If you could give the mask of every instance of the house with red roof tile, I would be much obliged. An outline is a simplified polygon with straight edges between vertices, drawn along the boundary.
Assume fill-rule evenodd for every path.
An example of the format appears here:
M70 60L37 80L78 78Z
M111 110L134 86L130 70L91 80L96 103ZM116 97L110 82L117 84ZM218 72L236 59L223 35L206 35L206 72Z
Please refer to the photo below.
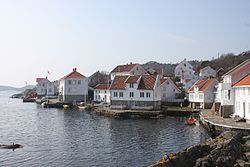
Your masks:
M161 101L161 89L160 84L161 86L160 77L157 75L134 75L132 76L116 76L112 82L110 87L111 99L111 108L120 109L140 109L147 110L156 109L160 109Z
M250 72L250 59L245 60L245 61L233 68L222 76L222 82L220 82L217 86L216 94L215 103L217 107L215 109L219 114L219 115L224 117L228 117L233 114L234 114L235 104L235 89L233 89L233 85L234 85L238 82L243 78L247 76Z
M249 120L250 118L250 74L246 75L248 76L243 77L240 81L236 82L233 86L233 89L235 93L235 100L234 105L235 105L234 109L234 113L235 117L236 115Z
M135 64L131 63L130 64L120 65L117 66L110 72L111 78L112 81L115 77L116 76L122 76L137 75L141 75L146 74L146 70L139 64Z
M174 100L179 94L181 94L182 91L178 88L176 84L169 78L162 78L161 81L161 94L162 96L161 101L166 101L166 102L170 101L169 102Z
M189 100L191 108L192 108L211 109L214 101L214 95L215 85L219 84L218 83L218 81L216 79L212 78L208 78L208 79L196 81L194 85L190 88L188 92L189 94Z
M59 99L60 101L69 102L81 102L85 101L88 94L88 80L85 76L78 72L76 68L73 68L73 71L61 78L59 82Z
M110 84L98 84L94 89L94 101L99 102L111 103L110 102Z
M37 82L36 88L37 98L41 98L47 96L47 95L50 96L55 96L57 92L57 88L55 82L53 82L49 81L47 77L43 78L36 78L36 82Z

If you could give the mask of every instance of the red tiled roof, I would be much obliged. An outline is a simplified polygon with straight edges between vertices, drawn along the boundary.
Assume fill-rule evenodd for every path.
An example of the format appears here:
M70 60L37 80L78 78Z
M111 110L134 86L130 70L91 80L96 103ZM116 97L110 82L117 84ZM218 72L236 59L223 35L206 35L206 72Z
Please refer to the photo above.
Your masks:
M72 72L60 79L71 78L85 78L85 76L76 71L72 71Z
M140 76L141 75L138 75L134 76L130 76L126 81L126 83L135 83L139 80Z
M210 84L213 83L214 79L207 79L202 86L202 87L199 88L199 91L203 91L208 87L209 87Z
M119 65L111 71L111 73L114 72L128 72L132 70L136 65L139 65L137 64L128 64L124 65Z
M138 89L145 90L153 90L156 80L157 76L153 75L142 75L142 77L138 86Z
M233 72L234 72L244 66L247 65L246 69L247 68L249 68L250 66L250 59L248 59L246 60L240 64L233 68L229 71L223 75L223 77Z
M99 84L94 88L96 89L105 90L109 89L110 85L111 84Z
M190 92L194 91L194 87L197 87L195 86L199 87L199 92L202 92L203 91L211 85L215 80L216 79L209 79L205 80L199 80L189 89L189 93Z
M234 83L234 87L241 86L250 86L250 74L249 74L243 78L235 84Z
M204 80L199 80L195 82L193 86L188 90L190 91L194 91L194 87L198 86L204 82Z
M47 78L36 78L36 82L38 83Z
M116 76L113 81L110 87L110 89L125 89L126 85L125 81L126 81L129 76Z

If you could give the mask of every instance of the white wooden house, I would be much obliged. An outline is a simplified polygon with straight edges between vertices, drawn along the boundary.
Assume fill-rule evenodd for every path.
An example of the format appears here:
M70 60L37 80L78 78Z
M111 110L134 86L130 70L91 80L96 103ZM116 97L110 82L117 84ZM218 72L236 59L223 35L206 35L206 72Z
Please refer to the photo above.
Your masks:
M110 84L98 84L94 89L94 101L99 102L103 102L110 103Z
M37 86L36 84L36 89L37 97L40 98L44 97L48 95L48 96L52 96L56 95L57 91L56 85L52 82L50 82L47 78L47 77L45 78L36 78Z
M74 68L72 72L60 79L59 84L59 99L60 101L69 102L81 102L85 101L86 97L88 94L88 79L84 76L78 72L76 68Z
M214 101L214 97L215 85L219 84L218 83L217 79L209 78L205 80L199 80L190 88L188 92L189 94L189 100L191 108L198 108L207 109L211 109Z
M180 78L180 82L183 84L183 88L187 90L193 85L198 78L199 77L194 74L193 66L185 59L177 65L174 72L175 72L175 77Z
M114 76L123 76L138 75L142 75L146 73L146 70L139 64L134 64L130 63L130 64L123 65L119 65L113 69L110 73L111 77L111 81L112 80L116 77Z
M170 101L176 99L177 95L182 93L181 92L181 91L176 85L170 78L165 78L167 79L161 79L161 96L162 94L161 100L164 101Z
M221 113L220 115L224 117L228 117L230 115L234 113L235 95L234 89L232 89L232 86L250 73L250 59L247 59L247 60L238 65L232 69L222 76L222 82L220 82L217 86L215 102L219 104L218 107L219 112Z
M236 83L235 83L233 87L235 94L235 100L234 111L234 115L237 115L246 119L250 120L250 74L248 74L248 75Z
M207 66L201 69L200 70L199 76L203 79L211 77L214 77L215 78L217 73L214 69L209 66Z
M126 108L127 109L143 109L148 110L155 109L159 109L161 104L161 89L160 85L161 85L160 79L158 75L136 75L134 76L116 76L113 81L110 88L111 96L111 108L122 109Z

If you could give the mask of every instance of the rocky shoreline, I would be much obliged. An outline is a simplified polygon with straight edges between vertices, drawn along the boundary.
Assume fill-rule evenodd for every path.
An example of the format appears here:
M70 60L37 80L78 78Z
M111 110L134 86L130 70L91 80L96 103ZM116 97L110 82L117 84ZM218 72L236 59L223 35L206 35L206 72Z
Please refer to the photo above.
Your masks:
M239 131L225 131L215 138L207 140L205 144L199 144L185 149L184 151L176 153L172 153L165 155L159 160L154 164L149 167L208 167L212 167L216 166L223 167L237 167L250 166L250 135Z

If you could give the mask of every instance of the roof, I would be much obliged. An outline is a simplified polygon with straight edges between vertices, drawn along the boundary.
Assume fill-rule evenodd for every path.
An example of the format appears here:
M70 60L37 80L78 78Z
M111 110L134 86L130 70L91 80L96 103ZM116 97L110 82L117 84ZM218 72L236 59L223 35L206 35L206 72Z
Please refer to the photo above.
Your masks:
M243 78L232 86L236 87L241 87L246 86L250 86L250 74L249 74Z
M73 69L73 71L62 78L60 79L73 78L87 78L85 76L76 71L76 69Z
M96 89L105 90L109 89L110 85L111 84L99 84L94 88Z
M116 76L113 81L110 87L110 89L125 89L126 85L125 81L126 81L129 76Z
M111 71L111 73L116 72L127 72L131 71L134 67L138 65L139 64L128 64L124 65L119 65Z
M194 91L194 87L201 85L204 81L205 80L199 80L195 82L194 85L187 91Z
M244 65L248 63L250 63L250 59L248 59L246 60L240 64L233 68L229 71L223 75L223 77L233 72Z
M142 75L141 79L138 86L138 89L145 90L153 90L154 88L157 77L158 76L152 75Z
M126 83L135 83L139 80L141 76L140 75L136 75L134 76L129 76L129 77L126 81Z
M47 78L36 78L36 82L38 83Z
M212 84L215 80L216 79L209 79L205 80L199 80L189 89L189 93L190 92L194 91L194 88L197 87L199 88L199 92L202 92Z

